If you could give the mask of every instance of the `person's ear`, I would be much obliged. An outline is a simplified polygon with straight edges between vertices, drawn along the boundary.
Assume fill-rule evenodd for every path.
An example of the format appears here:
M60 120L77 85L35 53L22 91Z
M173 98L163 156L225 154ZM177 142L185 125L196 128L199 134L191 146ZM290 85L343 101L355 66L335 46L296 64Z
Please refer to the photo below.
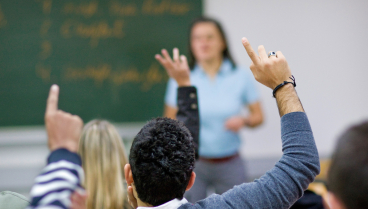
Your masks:
M341 200L334 194L332 192L328 192L328 203L330 207L330 209L345 209L345 207Z
M190 190L192 186L193 186L195 181L196 175L194 171L192 171L190 179L186 188L186 191Z
M130 185L134 182L132 173L130 164L126 164L124 167L124 173L127 184Z

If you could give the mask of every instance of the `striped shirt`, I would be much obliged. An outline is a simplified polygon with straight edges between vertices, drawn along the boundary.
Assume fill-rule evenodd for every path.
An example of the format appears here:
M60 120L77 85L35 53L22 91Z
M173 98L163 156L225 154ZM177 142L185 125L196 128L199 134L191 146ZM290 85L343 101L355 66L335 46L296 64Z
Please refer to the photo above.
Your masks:
M71 204L70 197L73 192L78 189L82 189L81 183L84 178L84 174L83 170L81 166L81 159L78 154L70 152L66 149L59 149L52 152L48 158L48 165L44 168L39 176L35 180L34 186L32 188L30 194L32 200L30 206L26 209L41 209L45 208L52 209L69 208Z

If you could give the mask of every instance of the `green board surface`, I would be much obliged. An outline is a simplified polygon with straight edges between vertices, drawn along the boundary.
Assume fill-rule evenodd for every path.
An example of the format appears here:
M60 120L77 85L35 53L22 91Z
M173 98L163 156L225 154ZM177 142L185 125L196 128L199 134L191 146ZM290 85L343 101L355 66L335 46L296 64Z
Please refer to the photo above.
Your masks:
M76 0L10 0L0 2L0 126L39 125L43 123L46 100L50 86L55 83L60 86L59 108L70 113L79 115L85 122L95 118L101 118L108 119L114 122L133 122L144 121L162 115L164 94L168 77L163 69L153 57L163 48L171 49L178 46L182 53L186 54L188 45L188 28L192 20L202 14L202 0L94 0L90 1Z

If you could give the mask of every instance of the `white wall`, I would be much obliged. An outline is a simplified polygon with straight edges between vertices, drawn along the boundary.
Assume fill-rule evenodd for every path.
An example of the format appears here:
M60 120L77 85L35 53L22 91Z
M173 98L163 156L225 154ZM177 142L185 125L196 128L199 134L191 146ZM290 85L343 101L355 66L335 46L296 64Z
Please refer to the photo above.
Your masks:
M283 51L296 78L297 90L311 123L319 151L321 156L328 156L332 151L336 138L348 125L368 118L368 81L368 69L366 65L368 58L368 11L368 1L364 0L343 1L339 0L322 0L294 1L290 0L276 1L267 0L259 1L233 0L204 0L204 11L206 15L218 19L224 26L232 53L238 63L249 67L250 61L241 43L241 37L246 36L254 48L263 43L267 51ZM271 90L259 85L262 96L263 109L266 115L264 126L254 130L245 130L242 134L245 141L242 151L248 159L281 155L280 129L278 112L275 102L271 95Z

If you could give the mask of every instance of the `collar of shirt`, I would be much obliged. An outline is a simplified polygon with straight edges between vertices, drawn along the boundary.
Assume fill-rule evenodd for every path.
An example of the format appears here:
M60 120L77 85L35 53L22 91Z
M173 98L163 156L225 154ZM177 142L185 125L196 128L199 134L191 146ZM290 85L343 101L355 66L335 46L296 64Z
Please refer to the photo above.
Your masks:
M225 59L224 59L222 63L218 72L218 75L224 75L228 73L232 72L233 67L230 61L231 60ZM206 74L203 68L198 65L197 63L194 68L192 72L198 73L202 73L203 75L207 75Z
M184 197L182 200L176 199L174 199L168 202L163 204L156 207L139 207L136 209L176 209L180 207L182 205L188 202Z

